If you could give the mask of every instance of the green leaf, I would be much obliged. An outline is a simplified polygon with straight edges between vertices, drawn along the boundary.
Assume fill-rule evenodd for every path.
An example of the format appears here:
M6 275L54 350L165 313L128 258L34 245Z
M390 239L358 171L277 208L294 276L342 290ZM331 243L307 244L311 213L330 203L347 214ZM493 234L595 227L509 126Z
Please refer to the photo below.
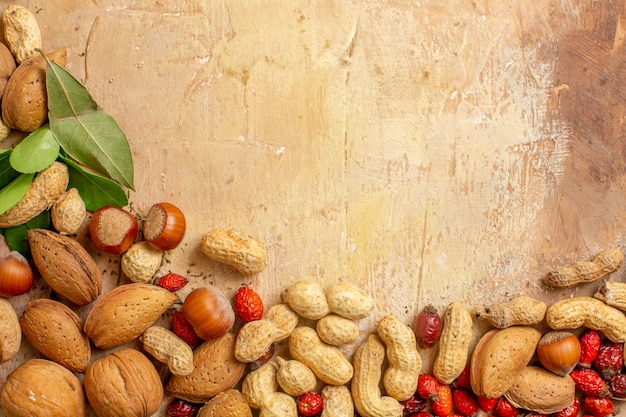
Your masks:
M45 124L25 137L22 141L15 146L10 156L10 165L17 171L23 173L36 173L42 171L48 167L58 158L60 147L48 125L49 124Z
M0 190L0 215L2 214L19 202L24 197L35 175L36 174L20 174L19 176L6 186Z
M26 257L30 254L30 250L27 237L27 231L31 229L42 228L46 229L50 227L51 223L50 211L46 210L34 218L24 224L4 229L6 239L11 249L19 252Z
M68 188L76 188L85 203L87 210L94 211L103 206L108 205L123 207L128 204L128 198L125 191L116 182L104 177L88 172L75 162L67 158L61 157L59 159L68 166L69 176L69 183Z
M20 175L10 164L10 156L13 150L5 150L0 153L0 189L6 186Z
M89 168L118 182L128 188L134 191L134 170L132 156L127 138L113 118L97 105L85 87L68 72L57 64L47 60L46 82L48 98L49 120L50 127L54 133L59 144L70 157Z

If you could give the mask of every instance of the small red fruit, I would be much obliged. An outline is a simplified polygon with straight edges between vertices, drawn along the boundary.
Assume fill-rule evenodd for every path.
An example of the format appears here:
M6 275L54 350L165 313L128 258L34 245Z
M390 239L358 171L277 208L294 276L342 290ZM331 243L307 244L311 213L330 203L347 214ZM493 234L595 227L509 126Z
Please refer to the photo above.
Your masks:
M609 382L609 389L611 396L617 399L626 399L626 374L622 373L618 373L611 378Z
M596 357L598 353L601 341L600 334L597 330L587 328L583 332L579 338L581 349L581 355L578 366L585 368L589 368L593 362Z
M608 387L606 383L598 373L594 370L589 368L583 369L575 369L570 372L570 376L574 381L576 390L577 390L584 395L591 396L605 396L608 392Z
M431 410L434 415L438 417L444 417L448 416L452 413L453 407L452 393L449 385L440 384L437 391L437 398L431 401Z
M463 370L459 376L454 380L453 385L453 386L461 388L469 388L471 387L470 378L470 367L468 364Z
M609 380L622 369L624 362L624 347L622 343L613 342L607 339L601 342L598 353L593 362L593 366L598 372L603 379Z
M501 397L497 403L493 411L493 414L499 417L517 417L519 414L519 410L509 402L505 397Z
M264 311L263 303L261 298L251 287L243 286L236 291L234 298L234 304L235 312L240 319L245 323L261 319Z
M409 414L408 417L433 417L433 414L430 413L425 411L420 411L420 412Z
M174 273L170 273L163 276L157 281L157 285L171 292L177 291L184 287L188 282L187 278L181 275Z
M403 405L405 414L410 414L417 413L423 410L427 407L428 403L426 399L421 398L415 393L413 396L406 400L399 402Z
M321 413L323 409L323 400L322 396L318 393L313 391L309 391L301 395L298 399L297 403L298 411L302 416L309 417L315 416Z
M174 399L167 407L166 413L168 417L194 417L198 411L197 407L183 400L179 399Z
M429 304L422 309L414 318L413 329L416 336L417 345L422 349L428 349L434 346L440 338L442 327L442 320L437 310L434 306Z
M172 332L192 347L196 346L200 343L200 339L195 332L193 328L186 318L182 312L178 311L173 313L172 318Z
M440 384L438 380L432 375L428 374L419 374L418 378L418 382L416 392L419 397L423 399L432 400L436 400L438 393L438 389Z
M573 403L569 406L558 412L551 415L553 416L550 417L577 417L579 413L580 409L580 401L578 397L575 397Z
M498 401L498 398L491 398L482 396L478 396L477 399L478 404L480 409L485 412L489 413L493 411Z
M591 414L595 417L604 417L612 415L616 413L616 409L614 404L612 400L608 397L586 396L583 401L583 407L586 412Z
M453 402L456 409L459 413L465 416L471 416L475 415L478 411L478 405L477 400L474 394L468 390L464 388L453 388L452 391Z

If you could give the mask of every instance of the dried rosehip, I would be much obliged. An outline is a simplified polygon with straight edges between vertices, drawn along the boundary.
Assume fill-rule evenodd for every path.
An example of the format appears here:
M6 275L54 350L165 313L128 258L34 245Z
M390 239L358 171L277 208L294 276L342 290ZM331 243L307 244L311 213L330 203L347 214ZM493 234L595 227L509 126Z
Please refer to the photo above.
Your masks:
M605 380L609 380L620 371L624 363L624 357L623 352L624 348L623 344L610 341L611 340L605 340L600 344L598 353L593 362L593 366Z
M444 417L448 416L452 413L453 407L452 393L449 385L439 384L437 392L437 398L431 401L431 410L434 415L438 417Z
M575 397L573 403L569 406L558 412L551 415L551 417L577 417L579 413L580 409L580 401L578 397Z
M604 417L612 415L616 413L616 409L614 403L610 398L606 397L590 396L586 396L583 401L583 407L585 411L591 414L595 417Z
M167 407L166 411L168 417L194 417L199 409L195 406L183 400L179 399L174 399Z
M442 327L442 320L437 310L434 306L429 304L422 309L414 318L413 329L416 336L417 345L422 349L428 349L434 346L440 338Z
M196 346L200 343L200 339L195 332L193 328L186 318L182 312L178 311L173 313L172 318L172 332L192 347Z
M261 297L251 288L246 286L241 286L236 292L234 298L234 308L238 317L245 323L261 319L264 309Z
M417 388L416 392L418 396L424 399L431 400L436 400L438 393L438 389L440 384L438 380L432 375L428 374L419 374Z
M577 390L584 395L591 396L605 396L608 392L608 386L602 377L594 370L590 368L585 369L575 369L570 372L570 376L574 381L576 390Z
M188 283L188 279L185 277L175 273L170 273L163 276L157 281L157 285L171 292L177 291L184 287Z
M461 414L465 416L472 416L477 413L478 409L478 404L476 398L474 394L468 390L463 388L454 388L452 391L453 403L457 411Z
M485 412L489 413L493 411L498 401L498 398L491 398L482 396L478 396L477 399L478 404L480 409Z
M426 399L421 398L415 393L413 396L406 400L400 402L404 408L404 412L407 414L417 413L423 410L427 407L428 403Z
M470 368L468 364L454 381L452 385L455 387L464 388L469 388L471 387L470 378Z
M578 365L584 368L589 368L593 362L596 357L598 353L601 341L600 334L597 330L591 329L585 329L579 338L581 349L581 356Z
M315 416L321 413L323 409L323 400L322 396L318 392L310 391L303 394L298 397L297 406L299 414L306 417L310 417Z
M519 414L519 410L514 406L504 397L499 399L499 400L493 411L493 414L499 417L517 417Z
M619 399L626 399L626 374L618 373L611 378L609 382L609 390L612 397Z
M408 417L433 417L433 414L430 413L425 411L420 411L420 412L409 414Z

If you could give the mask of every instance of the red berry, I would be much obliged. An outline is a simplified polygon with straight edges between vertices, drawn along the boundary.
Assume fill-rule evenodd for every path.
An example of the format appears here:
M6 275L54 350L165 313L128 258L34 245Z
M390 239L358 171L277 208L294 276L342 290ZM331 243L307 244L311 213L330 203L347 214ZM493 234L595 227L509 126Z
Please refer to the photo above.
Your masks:
M553 416L550 417L577 417L579 413L580 409L580 401L578 397L575 397L573 403L569 406L558 412L551 415Z
M184 287L188 283L188 279L185 277L175 273L169 273L160 278L157 282L157 285L171 292L177 291Z
M626 399L626 374L622 373L618 373L611 378L609 382L609 390L612 397L619 399Z
M406 400L399 402L403 405L405 414L410 414L417 413L425 409L429 402L425 399L420 398L416 393L413 396Z
M478 396L477 399L478 404L480 409L485 412L489 413L493 411L498 401L498 398L491 398L482 396Z
M608 387L606 383L602 378L595 370L588 368L584 369L575 369L570 372L570 377L574 380L576 389L577 390L584 395L591 396L605 396L608 391Z
M246 286L241 286L236 292L234 298L234 306L237 316L244 322L248 322L258 320L262 317L264 309L261 297L251 288Z
M408 417L433 417L433 414L430 413L425 411L420 411L420 412L409 414Z
M616 413L616 409L614 404L612 400L608 397L586 396L583 401L583 407L586 412L591 414L595 417L604 417L612 415Z
M453 407L452 393L449 385L440 384L437 391L437 395L436 399L431 401L431 410L434 415L438 417L444 417L448 416L452 413Z
M591 329L585 329L579 338L581 349L581 356L579 362L579 366L586 368L590 367L592 363L596 357L598 353L601 341L600 334L597 330Z
M172 318L172 332L188 344L193 347L197 346L200 342L200 339L195 332L192 326L188 321L182 312L178 311L173 313Z
M198 411L197 407L183 400L178 399L174 399L167 407L167 417L194 417Z
M442 320L437 310L434 306L429 304L422 309L414 318L413 328L418 346L422 349L428 349L434 346L437 342L439 340L442 328Z
M473 392L463 388L454 388L452 391L453 402L456 409L459 413L465 416L472 416L478 412L478 405L477 400Z
M593 366L604 379L609 380L620 371L624 363L624 356L623 352L624 348L623 344L613 342L609 340L605 340L600 344L598 353L593 362Z
M497 403L493 411L493 414L499 417L517 417L519 414L519 410L509 402L505 397L501 397Z
M315 416L321 413L323 409L323 400L322 396L318 393L313 391L309 391L301 395L298 399L297 404L298 408L298 412L303 416L308 417Z
M453 384L455 387L464 388L469 388L471 387L470 378L470 368L468 364L463 370L459 376L454 380Z
M416 392L418 396L424 399L431 400L435 400L438 394L438 389L440 384L438 380L432 375L428 374L420 374L418 377L418 382Z

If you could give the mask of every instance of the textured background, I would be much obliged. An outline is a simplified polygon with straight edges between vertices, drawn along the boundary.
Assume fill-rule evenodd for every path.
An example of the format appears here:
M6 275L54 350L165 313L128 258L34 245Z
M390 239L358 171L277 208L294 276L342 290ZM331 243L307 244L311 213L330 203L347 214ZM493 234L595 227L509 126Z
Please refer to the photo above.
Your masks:
M284 288L298 279L313 279L324 285L339 281L352 281L376 297L378 303L371 317L359 323L365 335L382 315L391 312L409 324L415 311L430 302L441 308L455 300L469 306L500 301L524 293L550 301L574 294L587 294L596 287L547 293L539 284L540 277L557 266L592 257L601 250L626 243L624 117L626 90L621 82L626 72L624 2L551 0L283 1L237 0L225 1L15 0L35 12L43 33L44 49L68 47L68 70L84 83L99 104L116 119L128 137L134 154L136 191L130 194L132 210L142 215L157 201L171 201L187 215L188 231L183 245L167 255L160 274L170 271L188 274L193 287L213 282L231 296L241 283L251 284L269 304L277 303ZM211 227L233 227L258 237L269 248L270 267L249 279L205 259L199 250L200 239ZM116 258L101 258L109 289L118 279L119 264ZM0 376L6 376L16 362L0 366ZM24 296L15 300L19 312L28 299ZM622 280L622 269L611 278ZM26 346L22 359L32 354Z

